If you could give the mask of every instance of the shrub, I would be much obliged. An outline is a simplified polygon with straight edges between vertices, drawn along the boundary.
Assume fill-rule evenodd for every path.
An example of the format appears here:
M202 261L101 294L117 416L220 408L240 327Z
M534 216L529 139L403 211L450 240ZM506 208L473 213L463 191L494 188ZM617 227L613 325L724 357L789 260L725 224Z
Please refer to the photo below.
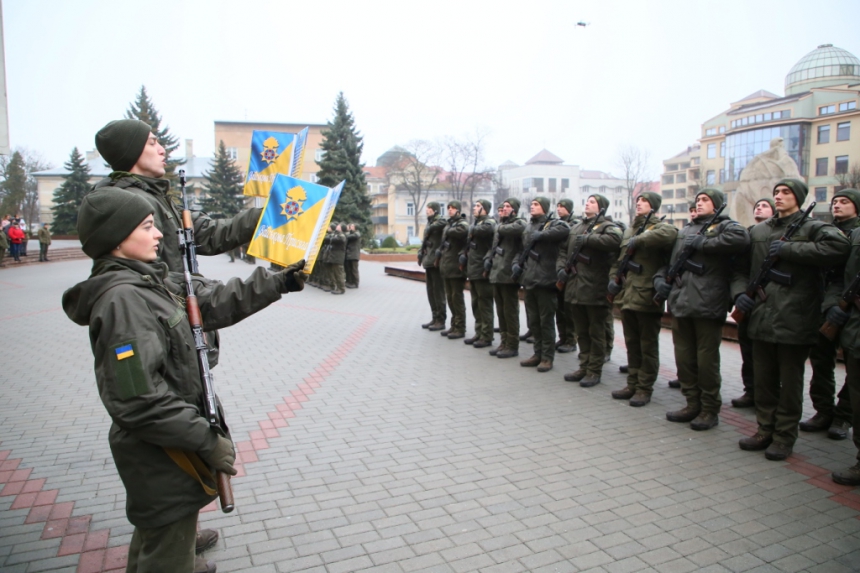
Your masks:
M395 248L399 246L394 236L388 236L382 241L381 248Z

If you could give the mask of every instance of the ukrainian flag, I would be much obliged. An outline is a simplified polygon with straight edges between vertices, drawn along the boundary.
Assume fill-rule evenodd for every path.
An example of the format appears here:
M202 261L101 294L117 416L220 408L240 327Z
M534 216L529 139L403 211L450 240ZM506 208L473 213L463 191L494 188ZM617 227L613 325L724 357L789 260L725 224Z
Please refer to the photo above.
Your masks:
M253 131L251 143L251 154L243 191L243 195L267 197L275 178L279 174L301 177L305 151L307 142L308 128L305 128L298 134L267 131Z
M133 348L131 344L127 344L116 348L116 354L117 360L123 360L130 357L134 356L134 352Z

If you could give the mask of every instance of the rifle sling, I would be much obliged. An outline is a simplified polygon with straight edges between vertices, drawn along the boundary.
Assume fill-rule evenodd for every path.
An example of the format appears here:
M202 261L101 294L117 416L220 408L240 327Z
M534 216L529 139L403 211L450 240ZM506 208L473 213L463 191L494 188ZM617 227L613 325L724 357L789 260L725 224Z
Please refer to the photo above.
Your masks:
M218 494L217 483L209 469L196 453L172 448L164 448L164 450L173 461L186 473L200 484L203 490L207 495L212 496ZM203 480L201 474L211 483L215 484L214 488L208 486Z

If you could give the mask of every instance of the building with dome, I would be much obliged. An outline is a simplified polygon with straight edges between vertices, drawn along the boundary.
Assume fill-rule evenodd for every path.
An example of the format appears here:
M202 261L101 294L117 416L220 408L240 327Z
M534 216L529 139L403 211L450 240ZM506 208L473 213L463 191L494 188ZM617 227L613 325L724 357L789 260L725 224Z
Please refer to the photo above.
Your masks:
M667 170L678 162L665 161L661 185L665 210L679 211L698 185L716 185L726 191L731 201L745 166L757 155L769 149L771 140L780 136L787 152L810 187L810 199L817 200L816 215L827 217L829 202L836 190L847 184L854 169L860 174L860 83L860 60L848 51L825 43L804 56L789 70L785 80L785 95L781 96L765 90L758 90L731 104L729 109L702 123L698 165L692 165L682 178Z

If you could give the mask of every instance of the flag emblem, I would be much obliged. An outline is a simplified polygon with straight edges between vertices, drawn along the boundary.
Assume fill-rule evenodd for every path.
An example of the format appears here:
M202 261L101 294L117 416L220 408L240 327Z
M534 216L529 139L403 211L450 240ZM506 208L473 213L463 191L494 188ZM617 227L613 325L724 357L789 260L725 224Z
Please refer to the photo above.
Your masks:
M301 186L294 186L287 194L287 201L281 205L282 209L282 214L287 216L287 222L288 222L297 218L303 213L302 204L307 199L307 195Z
M279 155L277 151L279 144L278 140L274 137L270 137L263 142L264 149L261 154L262 159L269 165L278 159Z
M134 356L134 352L133 348L131 344L127 344L116 348L116 354L117 360L123 360L130 357Z

